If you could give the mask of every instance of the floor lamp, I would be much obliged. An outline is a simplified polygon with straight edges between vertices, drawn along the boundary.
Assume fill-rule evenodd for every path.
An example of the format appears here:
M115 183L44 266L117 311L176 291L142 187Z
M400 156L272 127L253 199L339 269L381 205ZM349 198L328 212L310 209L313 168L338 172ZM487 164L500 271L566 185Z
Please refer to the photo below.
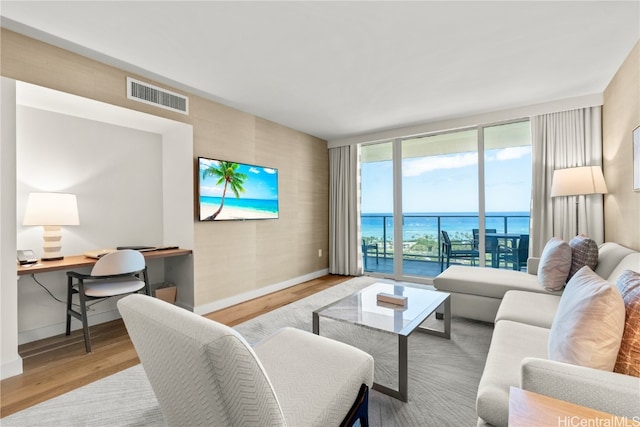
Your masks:
M555 170L552 178L551 197L566 196L575 196L593 194L605 194L608 192L600 166L584 166ZM576 235L578 235L578 207L579 201L576 196Z
M60 193L30 193L28 197L25 213L23 221L23 225L39 225L44 227L43 243L44 254L41 260L46 261L59 260L64 258L61 254L61 225L79 225L79 219L76 196L72 194Z

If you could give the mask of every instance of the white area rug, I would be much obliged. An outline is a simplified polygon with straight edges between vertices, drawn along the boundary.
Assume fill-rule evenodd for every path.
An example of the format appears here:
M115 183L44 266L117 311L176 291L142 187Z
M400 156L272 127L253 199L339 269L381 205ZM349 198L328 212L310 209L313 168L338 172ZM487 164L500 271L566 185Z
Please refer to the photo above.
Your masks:
M372 390L370 394L369 410L371 427L446 426L476 426L475 401L477 387L484 365L493 329L492 325L453 317L451 340L416 332L409 337L409 401L405 403ZM155 397L142 368L138 365L0 420L1 426L165 426ZM251 343L257 342L284 325L311 331L312 311L376 282L371 278L361 276L239 325L235 328ZM321 319L320 333L353 344L374 355L376 382L397 388L397 339L392 335ZM435 324L442 321L428 319Z

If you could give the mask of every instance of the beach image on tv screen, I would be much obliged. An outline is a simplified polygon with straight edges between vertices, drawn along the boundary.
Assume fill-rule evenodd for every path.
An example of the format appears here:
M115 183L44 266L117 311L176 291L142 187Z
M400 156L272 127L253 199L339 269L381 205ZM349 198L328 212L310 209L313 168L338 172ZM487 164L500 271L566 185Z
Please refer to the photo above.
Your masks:
M278 219L278 169L227 161L209 159L200 157L199 162L199 219L203 221L227 220L266 219Z

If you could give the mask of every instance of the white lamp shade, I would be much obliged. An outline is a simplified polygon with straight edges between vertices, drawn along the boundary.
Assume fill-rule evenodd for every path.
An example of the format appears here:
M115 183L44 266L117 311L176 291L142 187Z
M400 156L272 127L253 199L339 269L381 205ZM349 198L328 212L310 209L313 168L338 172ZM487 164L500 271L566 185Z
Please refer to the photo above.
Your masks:
M30 193L28 197L25 213L23 221L23 225L40 225L47 226L54 225L58 226L65 225L79 225L79 219L76 196L74 194L62 193Z
M604 194L608 192L600 166L586 166L555 170L553 176L551 192L551 197L576 195L599 194Z

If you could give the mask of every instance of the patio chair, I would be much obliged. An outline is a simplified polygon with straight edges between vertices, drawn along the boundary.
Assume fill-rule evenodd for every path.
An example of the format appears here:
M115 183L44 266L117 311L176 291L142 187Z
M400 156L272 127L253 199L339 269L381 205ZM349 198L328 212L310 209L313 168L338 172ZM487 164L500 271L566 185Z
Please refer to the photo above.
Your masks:
M450 267L450 261L452 258L457 259L466 259L471 260L471 264L475 266L475 259L479 257L479 253L478 250L472 248L473 242L465 241L451 241L451 240L447 231L441 230L442 242L442 248L440 256L440 261L441 271L444 271L444 260L446 257L446 267ZM466 246L468 248L460 249L453 249L456 247Z
M529 254L529 234L522 234L520 237L516 248L501 247L499 251L499 259L505 261L505 268L508 263L512 263L513 270L521 270L527 267L527 262Z
M498 238L494 237L485 237L485 254L490 254L491 256L492 266L497 268L499 264L497 259L499 258L498 253L500 247L499 243ZM473 237L473 249L479 251L479 229L475 228L472 229ZM495 233L498 231L495 229L485 229L485 233Z
M366 243L365 239L362 239L362 249L364 265L365 271L367 268L368 255L370 250L375 250L376 264L379 264L379 252L377 243Z

